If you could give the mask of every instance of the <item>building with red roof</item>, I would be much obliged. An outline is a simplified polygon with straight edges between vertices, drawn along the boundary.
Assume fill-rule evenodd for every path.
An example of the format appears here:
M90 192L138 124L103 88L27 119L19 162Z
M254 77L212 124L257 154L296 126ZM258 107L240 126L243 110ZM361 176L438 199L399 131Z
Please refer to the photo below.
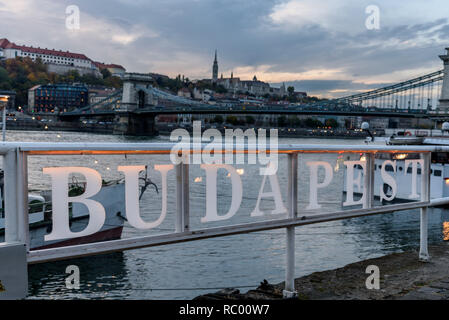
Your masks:
M36 47L22 45L18 45L3 37L0 41L0 58L7 59L13 59L17 57L29 58L34 61L39 58L43 62L49 65L49 72L64 73L74 69L78 70L81 74L93 74L97 76L101 76L98 68L93 61L83 54L66 51Z
M105 69L106 69L114 76L122 77L126 72L126 70L123 66L115 64L107 64L95 61L93 62L100 70Z

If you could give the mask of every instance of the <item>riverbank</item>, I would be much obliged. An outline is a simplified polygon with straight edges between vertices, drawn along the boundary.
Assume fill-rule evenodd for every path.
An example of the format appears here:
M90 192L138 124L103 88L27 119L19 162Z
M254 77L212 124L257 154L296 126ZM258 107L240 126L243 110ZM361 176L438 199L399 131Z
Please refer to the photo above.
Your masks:
M353 263L337 269L314 273L295 279L295 286L298 292L298 298L302 300L402 300L449 300L449 242L429 247L430 262L422 262L418 260L418 251L414 250L401 253L396 253L381 257ZM237 289L228 289L194 298L200 300L231 299L282 299L282 291L285 283L271 285L265 282L256 289L241 294ZM367 290L365 282L369 274L365 273L366 268L371 265L378 266L380 271L380 289Z
M265 129L268 137L270 133L270 129L277 129L277 135L281 138L312 138L335 139L352 139L357 140L366 139L369 135L366 131L356 130L345 130L314 129L294 128L283 128L285 127L277 128L264 127L232 126L224 126L218 127L204 126L201 130L216 129L223 135L225 135L225 129L231 129L233 130L240 129L244 131L248 129ZM178 127L155 126L160 135L170 136L172 131L179 128ZM193 131L192 127L179 127L186 130L193 135ZM383 136L383 131L381 132L376 132L375 136L379 137Z
M6 125L7 130L32 131L52 131L75 132L82 132L102 134L113 134L113 125L104 124L104 125L84 123L73 122L43 122L35 120L36 121L8 121Z
M8 121L6 125L7 130L32 131L51 131L74 132L82 132L100 134L114 134L114 125L111 123L91 123L69 122L48 121L44 122L35 120L31 121L21 121ZM359 140L364 139L369 135L365 131L348 130L334 130L336 131L322 129L318 130L314 130L298 128L293 129L283 128L278 128L278 138L300 138L345 139ZM171 128L156 126L157 136L170 136L173 130L179 127L171 127ZM225 126L217 129L224 135L225 133ZM230 129L239 129L246 130L250 127L234 127ZM265 128L269 134L271 128ZM191 133L192 129L188 128L187 130ZM375 136L382 136L379 132ZM203 130L209 129L205 127Z

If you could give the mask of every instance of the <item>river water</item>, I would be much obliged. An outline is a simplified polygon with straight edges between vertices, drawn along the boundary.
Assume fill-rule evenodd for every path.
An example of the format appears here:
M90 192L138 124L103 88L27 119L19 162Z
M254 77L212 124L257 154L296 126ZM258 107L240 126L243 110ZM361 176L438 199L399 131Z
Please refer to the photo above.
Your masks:
M243 291L256 287L265 278L271 283L284 281L285 265L285 231L281 229L158 247L141 249L80 259L29 266L29 299L190 299L202 294L229 287L239 288ZM341 267L347 264L392 253L419 247L419 209L401 212L305 226L296 228L296 277L320 271ZM341 162L349 158L349 154L299 156L299 212L311 214L340 210L342 206L343 166ZM73 157L63 156L53 157L35 156L29 158L29 188L34 191L45 190L50 186L49 177L42 174L42 167L59 166L87 166L99 171L105 180L121 178L116 169L118 165L149 165L151 179L160 187L160 176L153 168L154 164L170 163L167 156L86 156ZM285 215L268 215L258 218L251 218L250 214L255 207L262 181L259 171L259 165L234 165L239 169L243 183L243 202L237 214L226 222L201 223L200 219L205 214L205 173L197 164L190 168L191 199L191 228L195 229L285 217ZM8 131L7 141L89 142L169 142L168 137L143 138L64 132L36 132ZM323 207L310 213L306 209L308 198L308 170L304 163L311 159L328 161L334 168L334 177L330 185L319 192L319 202ZM164 222L156 229L149 231L139 231L125 224L122 238L152 234L160 234L174 231L175 190L174 175L172 170L168 177L168 215ZM151 222L158 218L161 208L161 196L149 187L141 201L141 216ZM449 214L441 209L431 209L429 221L430 244L443 241L444 221L449 220ZM218 213L225 214L229 208L232 190L230 180L225 171L219 171L218 184ZM336 144L345 145L364 144L364 140L280 138L279 143L314 144ZM80 289L67 289L65 283L67 265L77 265L80 270ZM287 181L286 156L280 156L278 177L282 195L286 194ZM274 208L274 201L261 200L260 209L267 212ZM266 185L265 192L270 190Z

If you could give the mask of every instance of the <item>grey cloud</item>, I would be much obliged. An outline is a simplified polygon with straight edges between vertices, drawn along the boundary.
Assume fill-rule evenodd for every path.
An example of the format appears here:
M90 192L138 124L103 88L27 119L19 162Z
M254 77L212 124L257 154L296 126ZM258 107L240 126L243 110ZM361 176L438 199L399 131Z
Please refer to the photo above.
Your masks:
M291 86L295 87L295 91L304 91L311 95L318 95L326 92L325 96L337 97L350 95L358 92L358 90L369 90L377 88L380 86L386 86L392 83L385 83L369 84L347 80L300 80L296 81L291 81L285 82L286 87ZM272 85L276 87L280 87L281 83L273 83ZM331 91L335 91L338 90L345 90L345 92L339 92L331 93Z
M442 41L449 41L449 19L436 16L428 21L412 22L397 25L381 24L381 29L374 31L366 30L363 26L363 8L365 2L348 1L345 9L334 13L343 17L337 23L356 24L352 33L344 32L345 27L332 29L316 22L297 28L283 29L269 22L268 17L275 5L286 1L274 0L136 0L77 0L75 4L81 8L81 22L85 13L127 30L135 30L141 27L154 31L157 36L143 34L133 42L123 45L111 42L107 45L96 46L96 36L93 32L76 51L86 53L94 59L122 64L130 71L154 71L165 73L158 61L172 62L179 56L197 56L200 66L187 61L179 72L191 77L209 76L214 49L218 48L220 70L230 70L238 67L267 65L271 66L268 72L281 72L300 73L317 69L341 69L344 74L355 77L353 81L335 79L321 80L307 80L292 82L301 90L325 94L332 90L360 90L375 87L363 84L367 77L417 69L438 69L442 66L437 56L443 53ZM59 38L65 40L55 44L41 35L46 26L34 30L30 24L30 37L36 32L35 39L47 41L43 46L74 49L69 39L64 39L63 29ZM0 37L9 37L6 31L20 26L3 25L0 18ZM189 74L189 70L204 70L205 74ZM52 37L58 39L56 30L52 30ZM63 0L62 4L72 4L72 0ZM426 11L426 3L422 3L422 9ZM422 43L420 37L424 37L426 41ZM357 17L354 12L361 12ZM378 0L380 6L384 1ZM37 18L41 13L35 12ZM411 71L411 77L416 75ZM37 19L33 24L39 23Z

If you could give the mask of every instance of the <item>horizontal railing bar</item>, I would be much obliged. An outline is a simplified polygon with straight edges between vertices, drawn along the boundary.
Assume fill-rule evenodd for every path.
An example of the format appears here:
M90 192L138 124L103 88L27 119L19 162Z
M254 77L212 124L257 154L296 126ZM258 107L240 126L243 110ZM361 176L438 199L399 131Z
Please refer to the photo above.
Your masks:
M433 152L426 150L414 150L406 149L400 150L396 149L392 150L364 150L362 149L346 150L337 149L339 150L276 150L278 151L268 150L265 152L246 150L217 151L211 150L209 154L227 154L231 153L236 154L247 154L256 153L254 154L265 153L269 154L273 153L282 154L317 153L340 153L338 154L347 153L396 153L400 152L407 153L412 153ZM130 154L163 155L171 154L171 150L159 150L161 151L153 150L66 150L68 151L56 150L47 151L41 150L43 151L27 151L27 154L32 156L45 155L117 155ZM188 153L201 153L201 150L193 150Z
M449 199L449 198L438 198L436 199L432 199L431 198L429 207L432 207L446 205L448 204L447 199Z
M0 153L5 153L10 150L16 148L31 155L64 155L87 154L169 154L176 143L66 143L50 143L40 142L26 143L6 142L0 144ZM372 145L368 146L354 145L332 145L282 144L277 147L277 151L271 150L268 144L267 153L273 152L284 153L326 153L375 152L388 152L392 153L397 152L411 153L428 152L449 152L449 146L392 146ZM232 150L225 150L225 144L220 144L214 145L203 143L201 148L193 144L187 146L192 147L191 152L197 152L202 150L207 145L211 150L215 146L218 150L223 149L223 153L231 152L236 153L259 153L257 145L234 145Z
M23 142L4 142L0 144L0 152L6 152L12 149L18 148L22 151L84 151L139 151L170 151L178 143L71 143ZM317 151L321 152L332 151L376 151L378 150L393 151L435 152L433 151L449 152L449 146L398 146L376 145L341 145L289 144L279 144L277 149L281 151ZM236 144L233 149L242 148L245 150L255 150L258 144ZM202 146L214 146L214 144L203 143ZM220 147L220 143L215 146ZM266 144L269 148L269 143ZM221 146L224 147L223 143Z
M149 236L92 243L74 246L31 251L28 255L28 264L34 264L67 259L141 248L172 244L190 241L256 232L319 223L379 214L391 213L391 212L415 209L431 206L449 204L449 197L429 201L404 203L366 209L354 209L323 214L305 216L292 219L283 219L211 228L179 233L166 234L154 236Z

